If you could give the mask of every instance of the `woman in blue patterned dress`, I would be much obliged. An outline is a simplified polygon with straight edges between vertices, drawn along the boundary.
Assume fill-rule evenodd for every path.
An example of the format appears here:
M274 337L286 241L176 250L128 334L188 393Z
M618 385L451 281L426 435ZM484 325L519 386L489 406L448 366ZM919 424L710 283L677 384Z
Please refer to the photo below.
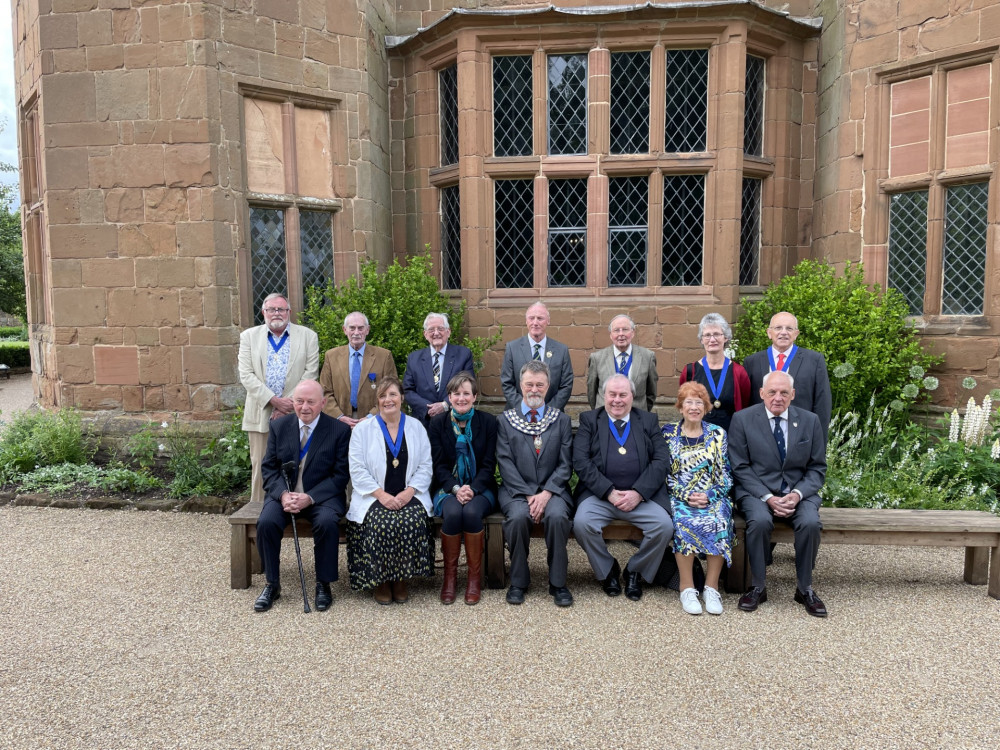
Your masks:
M723 613L718 581L724 564L731 566L732 532L732 506L729 493L732 483L728 454L728 442L726 432L716 425L704 421L704 416L712 407L707 390L700 383L688 382L679 387L677 400L682 416L681 422L663 425L662 433L670 449L672 464L667 480L674 524L673 546L680 577L680 598L683 609L694 616L703 612L693 580L693 556L708 560L704 593L704 611L716 615Z

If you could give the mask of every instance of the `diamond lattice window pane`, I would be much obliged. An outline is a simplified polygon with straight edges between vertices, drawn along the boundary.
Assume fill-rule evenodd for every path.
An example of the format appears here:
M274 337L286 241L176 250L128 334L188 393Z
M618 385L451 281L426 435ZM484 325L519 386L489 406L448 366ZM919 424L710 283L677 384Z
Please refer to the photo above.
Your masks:
M927 226L928 190L892 194L890 198L887 285L898 290L906 300L913 315L923 315L926 277L927 247Z
M744 152L751 155L762 156L763 150L765 63L764 59L753 56L746 56L745 93L744 130Z
M650 52L624 52L611 54L610 110L611 114L611 153L618 154L648 153L649 148L650 88Z
M671 50L667 52L666 67L665 152L693 152L704 151L706 147L707 124L708 68L708 50Z
M494 152L495 156L519 156L532 154L532 56L493 57L493 108Z
M586 282L586 262L587 258L586 237L587 213L587 179L573 179L550 180L548 185L549 237L548 286L583 286Z
M504 180L495 182L495 268L497 288L530 288L534 286L534 200L533 179L521 180Z
M325 288L333 278L333 253L332 214L328 212L310 211L301 211L299 215L300 227L301 261L303 290L313 287Z
M759 283L759 261L761 238L761 192L762 180L755 178L748 178L744 177L742 183L741 229L740 236L740 258L739 285L755 285Z
M457 164L459 155L458 140L457 70L457 66L453 65L440 71L439 76L439 95L441 151L441 165Z
M945 223L943 257L942 313L946 315L982 315L984 307L987 223L988 182L946 187L945 202Z
M574 55L550 55L547 60L548 92L548 154L587 154L587 55Z
M662 285L667 286L695 286L702 284L704 232L704 175L669 175L664 177L663 245L662 258Z
M270 293L280 293L287 296L286 254L284 230L284 212L279 209L273 209L250 206L250 260L253 294L253 307L256 324L264 323L261 308L264 300Z
M461 258L459 185L444 187L441 191L442 238L442 281L444 289L461 289Z
M648 232L648 177L609 177L609 249L608 286L641 286L647 284Z

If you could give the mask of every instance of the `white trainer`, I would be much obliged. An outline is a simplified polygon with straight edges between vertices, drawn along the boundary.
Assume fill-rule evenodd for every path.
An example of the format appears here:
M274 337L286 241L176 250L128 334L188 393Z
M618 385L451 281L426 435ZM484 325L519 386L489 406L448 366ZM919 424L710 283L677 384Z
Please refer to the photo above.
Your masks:
M720 593L715 589L706 586L703 592L704 608L707 613L714 615L722 615L723 609Z
M702 614L703 610L698 598L698 591L694 588L688 588L680 592L680 601L685 612L692 615L698 615Z

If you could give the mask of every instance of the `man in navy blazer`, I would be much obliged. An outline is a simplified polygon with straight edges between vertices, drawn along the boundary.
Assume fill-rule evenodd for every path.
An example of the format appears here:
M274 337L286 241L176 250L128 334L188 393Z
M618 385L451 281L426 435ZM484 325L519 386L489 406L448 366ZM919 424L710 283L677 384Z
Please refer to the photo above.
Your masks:
M472 353L467 347L449 343L451 330L447 315L442 313L429 313L423 324L424 336L430 346L409 354L403 381L403 388L405 400L413 416L418 419L427 427L431 419L449 408L446 385L452 377L462 371L467 371L474 376Z
M793 527L797 584L794 600L804 606L811 616L826 617L827 608L812 589L812 574L818 551L822 526L819 515L821 501L818 494L825 481L826 465L825 435L816 414L790 405L796 395L794 378L787 373L775 371L767 374L760 392L761 403L734 413L729 433L729 453L737 501L746 521L746 542L752 577L752 586L739 600L739 609L752 612L768 598L765 583L766 560L775 519L788 523Z
M339 522L346 510L346 489L349 479L348 458L351 428L322 412L325 402L322 386L316 380L303 380L295 389L292 396L294 413L271 422L266 453L262 465L265 499L257 524L257 546L263 565L267 583L254 605L255 612L267 611L280 596L280 574L279 557L282 538L293 513L310 522L313 531L316 578L316 610L321 611L328 609L332 601L330 582L338 580ZM281 467L290 461L297 466L294 475L287 480Z
M794 343L799 334L797 318L789 312L779 312L772 317L766 334L773 344L770 348L748 355L742 363L751 381L751 404L761 403L760 391L764 376L775 369L785 371L795 380L796 406L816 414L819 419L825 437L828 433L832 408L832 397L825 358L821 353L808 349L797 347Z
M563 411L573 391L574 375L568 349L564 344L547 337L546 332L550 317L545 305L539 302L530 306L526 312L527 336L516 339L507 343L501 368L501 385L505 397L507 410L519 407L522 400L519 379L522 368L527 361L541 361L547 365L550 374L549 385L545 398L545 403Z

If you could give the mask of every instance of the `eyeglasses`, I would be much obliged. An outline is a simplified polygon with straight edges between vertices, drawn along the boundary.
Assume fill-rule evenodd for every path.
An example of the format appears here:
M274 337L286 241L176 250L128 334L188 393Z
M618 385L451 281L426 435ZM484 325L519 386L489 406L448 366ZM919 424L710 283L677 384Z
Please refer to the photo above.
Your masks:
M273 314L286 313L290 311L290 308L270 307L266 307L262 310L268 314Z
M721 339L725 340L725 335L721 333L707 333L702 335L702 339L705 340Z
M435 327L431 327L425 328L425 332L432 333L442 333L451 329L447 328L439 326Z
M685 399L682 403L682 407L694 407L699 406L704 407L704 402L699 399Z

